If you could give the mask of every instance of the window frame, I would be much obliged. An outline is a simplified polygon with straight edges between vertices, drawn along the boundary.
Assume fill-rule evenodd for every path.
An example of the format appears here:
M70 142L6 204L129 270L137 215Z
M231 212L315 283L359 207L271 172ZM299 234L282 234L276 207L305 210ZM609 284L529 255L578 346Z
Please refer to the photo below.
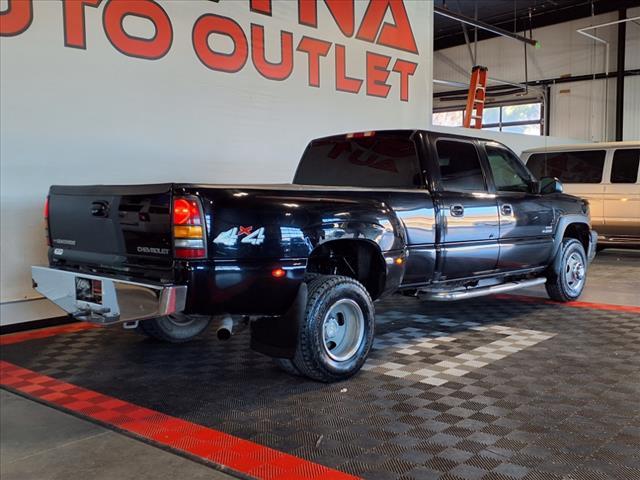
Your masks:
M485 109L492 108L499 108L499 119L497 123L483 123L482 130L487 130L491 128L498 128L498 131L503 132L503 127L534 125L539 125L540 132L539 135L544 136L545 120L544 103L540 101L522 101L524 102L502 103L489 104L485 105ZM503 122L503 109L507 107L523 105L528 105L531 104L540 104L540 115L539 119L518 121ZM462 122L458 125L450 125L448 126L462 127L464 119L464 108L447 108L443 109L437 110L432 113L432 124L435 126L444 126L442 125L433 123L433 115L438 113L451 112L461 112L462 116ZM508 134L512 132L504 132Z
M442 136L434 136L431 141L432 149L432 167L436 176L437 190L444 192L456 193L456 194L491 193L494 188L493 184L487 172L487 166L480 147L479 142L474 139L468 138L462 138L444 135ZM471 144L470 145L475 149L484 183L484 190L451 190L444 188L440 167L439 156L437 146L439 141L446 141Z

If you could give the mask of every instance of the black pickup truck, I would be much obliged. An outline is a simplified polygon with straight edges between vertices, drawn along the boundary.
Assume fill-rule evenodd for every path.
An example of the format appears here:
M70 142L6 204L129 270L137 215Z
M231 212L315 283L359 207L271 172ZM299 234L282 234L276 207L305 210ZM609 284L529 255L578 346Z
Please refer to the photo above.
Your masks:
M401 293L432 301L456 300L544 284L551 299L565 302L577 299L583 290L588 265L594 255L597 236L591 229L588 202L562 193L561 182L552 178L535 179L511 149L493 141L418 130L398 130L347 134L313 140L305 150L291 185L240 185L168 184L115 186L51 186L45 210L49 244L49 267L32 267L34 288L78 319L107 325L119 323L164 341L183 342L203 332L213 320L217 325L219 338L226 338L243 326L250 325L252 348L274 358L281 369L322 381L342 380L356 373L366 360L374 335L374 301L388 294Z

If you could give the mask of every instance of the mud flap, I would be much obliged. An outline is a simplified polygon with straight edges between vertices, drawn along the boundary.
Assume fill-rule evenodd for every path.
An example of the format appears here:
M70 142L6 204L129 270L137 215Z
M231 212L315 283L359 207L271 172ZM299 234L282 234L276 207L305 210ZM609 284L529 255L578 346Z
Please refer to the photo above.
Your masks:
M277 317L264 317L251 323L251 340L250 344L252 349L258 352L272 357L285 358L293 358L295 354L298 338L299 326L303 320L307 302L308 293L307 284L303 282L300 286L297 294L293 303L289 309L283 316Z

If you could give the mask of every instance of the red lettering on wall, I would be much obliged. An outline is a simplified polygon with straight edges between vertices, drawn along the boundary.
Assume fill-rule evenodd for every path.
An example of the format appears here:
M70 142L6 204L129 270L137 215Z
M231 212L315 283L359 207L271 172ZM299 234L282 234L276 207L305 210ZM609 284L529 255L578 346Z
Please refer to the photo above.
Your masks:
M376 54L371 52L366 52L367 78L367 95L385 98L387 97L391 86L386 83L389 76L390 72L387 68L391 59L390 57L383 55Z
M106 35L115 48L126 55L134 57L149 59L158 59L166 55L172 45L173 33L171 22L164 9L153 0L129 0L125 2L117 0L109 0L104 9L103 16L103 22ZM122 22L128 15L144 18L152 22L156 32L152 38L142 38L129 35L124 29Z
M354 0L325 0L325 3L335 22L345 36L350 37L353 35L355 27ZM317 0L298 0L298 19L299 23L305 25L317 28Z
M271 7L271 0L250 0L250 10L254 12L259 13L266 15L271 16L272 12Z
M248 57L248 42L242 29L236 22L229 18L212 14L206 14L198 18L194 26L192 34L192 41L195 52L201 62L207 67L214 70L232 73L241 70L244 66ZM233 42L234 48L231 53L222 53L212 50L209 44L209 37L213 34L217 34L227 36Z
M309 86L318 87L320 86L320 72L319 60L320 56L326 56L331 48L331 43L305 36L301 40L297 47L297 51L305 52L308 56L308 82Z
M264 27L260 25L251 24L252 61L258 72L267 79L283 81L291 75L293 68L293 35L291 32L281 31L280 55L281 59L279 63L273 63L266 60L265 55L264 32Z
M8 0L8 8L0 13L0 36L15 36L20 34L27 30L31 24L33 19L33 13L32 0Z
M102 0L64 0L63 5L64 40L65 46L75 48L86 49L86 34L84 8L85 6L96 7L100 4Z
M398 72L400 75L400 100L407 102L409 99L409 79L408 77L413 75L417 68L417 64L412 62L404 61L406 60L397 59L392 69L394 72Z
M342 91L353 93L358 93L362 85L363 81L359 79L348 77L346 74L345 46L337 44L335 46L335 55L336 63L335 61L336 77L336 89Z
M357 34L356 38L380 44L389 47L407 51L412 53L419 54L405 7L402 0L372 0L369 4ZM383 21L389 7L395 22L395 26Z

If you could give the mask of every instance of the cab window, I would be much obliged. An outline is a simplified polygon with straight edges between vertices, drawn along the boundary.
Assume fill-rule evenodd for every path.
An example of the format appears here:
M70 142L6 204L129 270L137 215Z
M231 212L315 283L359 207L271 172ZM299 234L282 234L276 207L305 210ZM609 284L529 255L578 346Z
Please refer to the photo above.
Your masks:
M512 192L525 192L529 191L530 185L530 176L526 169L517 157L507 149L489 144L486 144L486 151L495 186L497 191Z
M450 140L437 140L436 144L442 189L446 191L467 192L481 192L486 191L486 185L476 147L470 142Z

